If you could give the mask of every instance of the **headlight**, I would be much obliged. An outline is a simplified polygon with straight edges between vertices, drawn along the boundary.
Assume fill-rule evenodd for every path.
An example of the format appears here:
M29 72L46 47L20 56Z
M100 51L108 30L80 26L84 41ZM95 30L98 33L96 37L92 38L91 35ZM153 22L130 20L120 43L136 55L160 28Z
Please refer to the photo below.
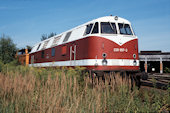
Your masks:
M136 54L133 54L133 58L136 58Z
M115 16L115 20L118 20L118 16Z
M104 53L102 54L103 58L106 58L108 56L106 55L108 54Z
M133 62L134 67L135 66L137 65L137 61L135 59Z
M102 65L107 65L107 63L108 63L106 59L103 59L102 61Z

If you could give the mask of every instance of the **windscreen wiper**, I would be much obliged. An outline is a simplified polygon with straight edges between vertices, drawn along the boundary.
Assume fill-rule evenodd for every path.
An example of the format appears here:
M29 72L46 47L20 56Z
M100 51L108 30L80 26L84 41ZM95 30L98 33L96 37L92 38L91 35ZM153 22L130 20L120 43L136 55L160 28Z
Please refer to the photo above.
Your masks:
M114 29L111 23L109 22L110 25L114 33Z

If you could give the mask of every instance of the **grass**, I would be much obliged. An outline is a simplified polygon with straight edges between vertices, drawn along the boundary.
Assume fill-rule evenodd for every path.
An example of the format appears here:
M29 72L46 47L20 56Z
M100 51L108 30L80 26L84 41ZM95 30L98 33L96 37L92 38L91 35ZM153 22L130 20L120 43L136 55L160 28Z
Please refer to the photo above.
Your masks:
M91 78L89 78L89 73L84 73L83 68L77 67L75 69L71 68L36 68L21 66L2 65L0 75L0 113L55 113L86 113L90 112L95 113L101 113L124 112L162 112L170 110L170 98L169 94L170 92L170 88L166 91L151 89L146 89L142 88L138 91L135 87L131 91L131 82L126 79L122 79L119 73L108 75L104 75L106 76L106 80L105 84L102 80L94 79L93 83Z

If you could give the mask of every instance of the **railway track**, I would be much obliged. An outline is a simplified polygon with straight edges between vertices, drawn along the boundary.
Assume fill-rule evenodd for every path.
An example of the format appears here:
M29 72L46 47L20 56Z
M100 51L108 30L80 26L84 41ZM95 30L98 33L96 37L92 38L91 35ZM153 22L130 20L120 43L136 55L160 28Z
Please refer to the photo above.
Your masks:
M148 79L146 80L141 80L141 86L144 87L155 87L156 88L165 90L169 88L167 87L170 87L170 74L151 74L151 72L148 76Z

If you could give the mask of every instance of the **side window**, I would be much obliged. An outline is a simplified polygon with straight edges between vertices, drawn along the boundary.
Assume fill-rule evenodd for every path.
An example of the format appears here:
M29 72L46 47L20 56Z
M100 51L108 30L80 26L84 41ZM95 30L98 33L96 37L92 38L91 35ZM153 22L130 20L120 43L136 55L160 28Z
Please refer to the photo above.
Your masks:
M92 34L100 32L98 30L98 22L96 22L93 29Z
M40 43L37 48L37 50L40 48L41 44L42 43Z
M45 53L44 49L41 53L41 58L44 58Z
M72 32L71 31L67 33L63 41L64 42L68 41L69 38Z
M51 51L51 56L55 56L55 48L52 48Z
M60 53L64 56L65 54L66 56L67 46L62 46L62 50L60 51L63 53Z
M93 24L90 24L86 26L86 30L84 35L90 34Z

